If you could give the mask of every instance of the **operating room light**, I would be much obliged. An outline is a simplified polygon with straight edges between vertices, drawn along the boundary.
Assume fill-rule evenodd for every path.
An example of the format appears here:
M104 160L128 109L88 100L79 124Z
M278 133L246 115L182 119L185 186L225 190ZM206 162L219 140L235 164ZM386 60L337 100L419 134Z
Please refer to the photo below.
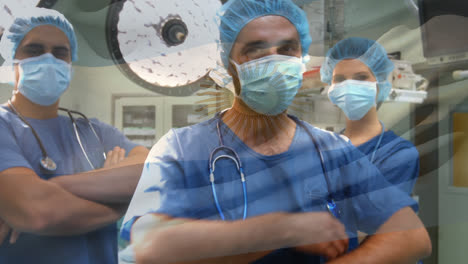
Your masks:
M124 1L119 12L110 11L110 16L118 16L110 19L110 44L114 59L116 59L119 67L126 67L139 79L156 88L156 90L166 94L170 93L170 88L180 87L192 84L204 77L215 66L219 56L217 45L219 34L215 21L216 11L221 5L220 0L176 0L172 1L158 0L152 1L140 0Z

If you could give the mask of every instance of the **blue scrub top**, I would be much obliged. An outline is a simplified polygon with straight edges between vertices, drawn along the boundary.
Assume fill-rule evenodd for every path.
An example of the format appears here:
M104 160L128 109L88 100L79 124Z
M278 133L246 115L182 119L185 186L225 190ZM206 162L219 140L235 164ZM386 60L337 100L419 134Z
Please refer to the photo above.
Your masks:
M419 154L413 143L398 136L392 131L386 131L383 135L382 140L376 152L373 163L377 167L390 183L394 184L407 193L411 194L419 173ZM368 156L369 160L370 159L380 136L379 135L364 143L358 146L358 149Z
M25 167L34 170L41 178L46 180L57 176L73 174L91 170L90 166L81 150L76 138L70 119L64 116L43 120L27 118L28 121L38 134L48 154L57 163L57 169L54 173L44 171L40 166L39 161L42 155L39 145L32 133L30 128L6 107L1 107L0 112L0 129L1 133L0 142L0 171L15 167ZM0 263L27 264L31 263L64 264L88 264L117 263L117 228L115 223L83 235L59 237L38 236L22 232L16 244L3 243L0 247ZM90 159L97 168L102 167L104 160L102 153L107 152L116 146L124 148L128 154L136 145L128 140L123 134L113 127L94 119L90 119L102 143L101 144L83 119L77 119L78 130L85 149Z
M220 123L225 145L234 149L242 161L245 175L248 200L248 218L272 212L299 212L326 211L326 202L330 192L339 207L340 219L344 224L349 237L356 237L357 229L372 235L394 212L411 205L414 209L418 206L409 196L387 182L380 173L361 152L338 135L324 131L293 118L297 122L302 122L303 126L298 125L292 142L288 151L272 156L266 156L255 152L242 142L224 123ZM176 217L219 220L221 219L216 207L209 179L208 157L213 149L219 146L216 124L219 119L215 118L208 121L189 127L171 130L153 147L146 161L144 170L126 216L121 234L123 238L129 239L131 227L137 217L149 212L161 213ZM226 220L242 220L244 205L242 184L234 162L228 159L220 159L216 164L215 174L216 192ZM258 263L315 263L316 258L297 253L292 250L284 249L275 252L258 261ZM314 136L324 157L324 163L330 182L328 187L323 171L319 156L306 129ZM216 155L228 154L220 152Z

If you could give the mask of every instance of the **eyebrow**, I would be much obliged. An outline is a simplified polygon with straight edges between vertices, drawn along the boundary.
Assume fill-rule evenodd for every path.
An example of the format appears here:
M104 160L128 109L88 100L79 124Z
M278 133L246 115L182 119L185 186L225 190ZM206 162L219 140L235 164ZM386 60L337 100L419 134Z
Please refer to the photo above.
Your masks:
M261 40L257 40L246 43L242 49L242 53L243 52L247 49L254 47L259 48L268 48L274 46L283 46L292 44L293 45L299 45L299 41L296 39L285 39L287 40L282 40L277 43L273 44L270 44L266 41Z
M242 52L244 52L248 49L253 47L260 48L268 48L270 46L266 41L258 40L256 41L252 41L245 44L242 48Z
M363 74L367 75L371 73L365 71L361 71L361 72L354 73L353 75L358 75L360 74L365 75Z
M22 49L33 48L44 48L44 45L37 43L32 43L28 44L22 47Z
M290 39L286 40L283 40L279 42L277 46L292 45L299 45L299 41L296 39Z
M44 49L44 45L40 43L30 43L22 47L22 49L35 48L40 48ZM58 45L53 47L53 50L64 50L69 51L70 49L66 46L62 45Z

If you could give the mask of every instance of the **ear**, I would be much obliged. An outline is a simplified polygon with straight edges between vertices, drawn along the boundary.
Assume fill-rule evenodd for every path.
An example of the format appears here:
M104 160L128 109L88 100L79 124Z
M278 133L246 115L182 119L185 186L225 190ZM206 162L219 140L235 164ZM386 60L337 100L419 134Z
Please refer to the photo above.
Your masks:
M17 88L19 81L20 76L19 75L19 67L17 63L15 63L13 67L14 82L13 82L15 89Z
M379 93L379 85L377 82L376 89L377 87L376 92L376 96L375 100L376 104L376 111L377 109L378 111L381 106L383 102L379 102L377 101Z
M228 74L232 76L234 86L236 95L240 95L241 88L240 81L238 77L238 75L237 70L235 66L232 62L233 61L229 61L228 70L227 68Z
M227 71L229 75L233 76L232 77L236 76L237 78L238 74L235 66L231 60L229 60Z
M377 81L376 90L376 97L375 100L377 104L378 102L377 101L380 89L379 90L379 85Z

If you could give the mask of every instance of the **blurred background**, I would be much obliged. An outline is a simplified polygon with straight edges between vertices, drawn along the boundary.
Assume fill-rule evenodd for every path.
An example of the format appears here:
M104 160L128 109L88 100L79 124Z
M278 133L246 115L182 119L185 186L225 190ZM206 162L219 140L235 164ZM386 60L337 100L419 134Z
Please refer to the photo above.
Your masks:
M339 132L344 126L345 120L339 110L331 104L326 96L327 86L320 82L319 69L327 50L341 39L353 36L375 39L385 47L396 67L391 79L394 90L379 110L379 116L387 127L416 145L421 155L421 171L413 195L420 203L420 216L429 230L433 244L433 255L423 263L468 263L468 251L464 249L468 243L468 156L468 82L468 17L468 2L456 0L398 0L386 1L364 0L295 0L308 15L313 42L309 52L310 58L304 78L304 85L290 109L291 113L321 128ZM36 5L55 9L63 13L75 27L79 46L79 60L73 64L74 74L71 86L62 98L60 104L111 124L122 130L129 138L150 148L163 135L171 128L190 125L210 118L216 112L229 107L233 97L232 85L220 65L219 57L216 12L224 1L213 0L0 0L0 34L19 9ZM5 102L11 95L12 85L0 84L0 101ZM12 69L1 67L0 77L6 80Z

